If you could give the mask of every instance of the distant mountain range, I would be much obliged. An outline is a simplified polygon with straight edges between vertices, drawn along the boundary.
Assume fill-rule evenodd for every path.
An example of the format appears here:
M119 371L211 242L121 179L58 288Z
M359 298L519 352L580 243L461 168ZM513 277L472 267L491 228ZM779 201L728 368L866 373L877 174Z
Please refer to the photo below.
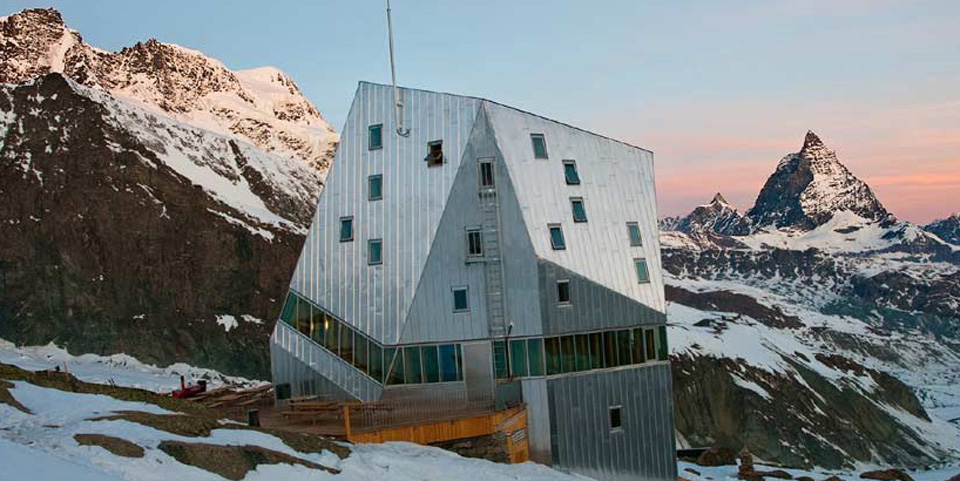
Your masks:
M75 353L128 353L143 361L164 365L181 361L248 377L269 378L267 339L285 293L338 137L288 76L272 67L235 72L198 52L152 40L112 53L89 46L53 10L35 9L0 18L0 197L0 337L22 344L56 343ZM812 131L798 152L783 157L759 194L756 204L743 215L719 194L686 216L661 222L679 439L686 444L747 447L762 459L806 466L839 467L870 463L923 466L960 457L960 317L960 215L922 227L897 220Z

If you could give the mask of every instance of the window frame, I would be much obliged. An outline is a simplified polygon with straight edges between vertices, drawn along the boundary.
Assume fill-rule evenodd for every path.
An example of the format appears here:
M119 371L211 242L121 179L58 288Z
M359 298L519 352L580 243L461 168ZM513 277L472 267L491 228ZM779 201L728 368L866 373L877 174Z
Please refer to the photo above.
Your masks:
M379 124L373 124L368 126L368 151L381 150L383 147L383 124L381 123ZM379 144L375 146L373 144L373 132L375 129L379 131Z
M571 208L571 212L573 219L574 223L584 223L588 222L587 214L585 210L585 202L583 197L571 197L570 200ZM579 204L581 209L582 214L582 218L577 218L576 204Z
M570 286L570 279L559 279L556 281L557 289L557 305L563 307L572 305L571 293ZM561 294L561 285L566 285L566 300L563 300Z
M480 188L493 189L496 183L495 176L495 172L494 159L481 159L478 163L478 184ZM489 166L489 183L485 183L486 177L484 170L484 166Z
M638 257L633 260L635 273L637 280L637 284L647 284L651 283L649 267L644 257ZM642 262L643 268L644 273L645 272L646 276L645 278L641 277L640 273L641 271L640 266Z
M453 304L453 313L463 313L470 312L469 291L469 286L456 286L451 288ZM464 292L464 299L465 305L462 309L457 307L457 292Z
M383 251L382 238L377 238L373 239L368 239L367 264L371 266L383 264ZM372 246L375 244L379 244L379 249L377 259L375 263L371 255L372 251Z
M549 159L549 155L545 137L545 134L541 133L530 133L531 145L533 150L534 158L538 160ZM536 139L538 139L542 142L543 150L543 156L539 156L537 150L536 143Z
M367 191L368 189L368 201L378 201L383 199L383 191L382 174L373 174L368 176ZM373 194L373 189L372 189L374 180L376 180L378 184L379 190L378 196L374 197Z
M634 221L626 223L628 235L628 239L631 247L643 247L643 237L639 227L639 223ZM635 228L637 235L635 243L633 234Z
M572 159L562 160L564 177L566 185L581 185L581 181L575 160ZM567 168L572 166L572 171L576 181L572 182L571 181L567 174Z
M551 246L553 250L558 251L562 250L566 250L565 236L563 234L562 225L558 223L556 224L548 224L548 232ZM560 234L560 245L556 245L553 233L554 228L558 230Z
M472 259L484 257L483 240L482 229L478 227L465 228L466 240L466 249L467 257ZM471 248L472 246L471 235L477 234L479 251L478 253L474 253Z
M340 220L339 242L343 243L346 242L352 242L355 237L355 231L353 223L355 217L351 216L342 216L338 219ZM345 238L344 235L344 222L349 222L349 237Z
M613 433L623 432L623 408L622 404L608 406L608 424L610 428L610 432ZM616 419L617 423L614 426L614 412L616 412Z
M427 142L428 153L425 159L428 167L437 167L441 166L445 164L445 156L443 152L443 141L444 140L440 139ZM440 156L439 161L435 161L435 157L433 154L433 149L435 146L439 146L440 152Z

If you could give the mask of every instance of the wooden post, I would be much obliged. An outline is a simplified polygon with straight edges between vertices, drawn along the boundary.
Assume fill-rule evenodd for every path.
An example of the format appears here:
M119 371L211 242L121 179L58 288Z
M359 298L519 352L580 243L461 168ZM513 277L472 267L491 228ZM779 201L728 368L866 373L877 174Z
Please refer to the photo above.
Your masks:
M351 442L351 429L349 411L349 405L344 403L343 408L346 440Z

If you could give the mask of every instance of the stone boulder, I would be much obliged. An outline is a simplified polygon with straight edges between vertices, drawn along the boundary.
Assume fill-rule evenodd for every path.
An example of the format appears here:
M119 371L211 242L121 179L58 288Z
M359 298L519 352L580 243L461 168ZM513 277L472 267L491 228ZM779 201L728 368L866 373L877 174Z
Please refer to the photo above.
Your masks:
M894 469L878 470L865 472L860 475L860 478L883 481L914 481L911 476L901 469L892 468Z
M737 453L734 449L722 447L712 447L700 455L695 463L701 466L718 466L737 465Z

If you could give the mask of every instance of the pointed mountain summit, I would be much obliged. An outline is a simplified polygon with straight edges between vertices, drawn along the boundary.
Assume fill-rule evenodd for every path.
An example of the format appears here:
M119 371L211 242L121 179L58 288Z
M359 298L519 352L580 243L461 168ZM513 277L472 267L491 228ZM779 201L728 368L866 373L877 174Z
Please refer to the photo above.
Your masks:
M890 215L877 199L867 184L856 177L839 161L834 151L826 146L813 131L807 131L801 151L785 156L779 163L776 170L768 179L762 189L753 208L748 211L747 215L755 228L766 227L782 228L791 227L803 230L811 230L827 222L839 211L848 211L868 221L886 221Z
M747 219L734 207L728 203L721 193L716 193L710 203L698 206L689 214L678 221L675 230L688 233L703 233L708 231L725 235L743 235L749 233L749 225Z
M960 246L960 211L946 218L937 220L923 227L923 229L937 236L942 240L952 244Z

